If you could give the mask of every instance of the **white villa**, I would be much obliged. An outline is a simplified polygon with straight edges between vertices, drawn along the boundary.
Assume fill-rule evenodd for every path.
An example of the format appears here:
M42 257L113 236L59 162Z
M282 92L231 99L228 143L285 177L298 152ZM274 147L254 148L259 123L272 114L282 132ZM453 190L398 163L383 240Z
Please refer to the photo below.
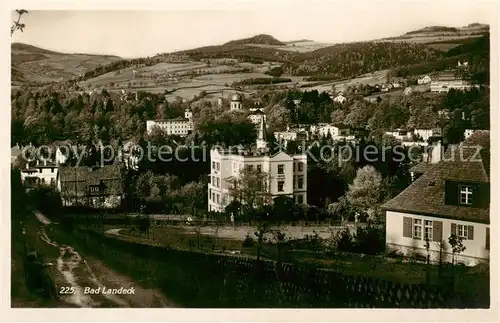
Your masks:
M348 139L346 140L354 139L349 128L345 126L341 125L337 125L322 123L316 125L312 125L310 131L317 134L321 137L326 137L331 136L333 140L337 140Z
M265 121L261 121L257 143L257 149L251 151L243 149L236 151L232 151L220 149L212 149L210 153L211 159L211 165L210 182L208 185L208 211L223 212L232 199L230 192L232 184L241 174L244 168L253 169L259 172L263 172L269 175L269 183L266 185L272 199L281 196L286 196L292 198L298 204L307 204L307 154L302 154L290 155L282 151L271 155L266 147Z
M21 182L29 186L55 186L57 178L59 166L54 163L45 161L44 159L41 163L37 158L36 162L26 163L26 167L21 169Z

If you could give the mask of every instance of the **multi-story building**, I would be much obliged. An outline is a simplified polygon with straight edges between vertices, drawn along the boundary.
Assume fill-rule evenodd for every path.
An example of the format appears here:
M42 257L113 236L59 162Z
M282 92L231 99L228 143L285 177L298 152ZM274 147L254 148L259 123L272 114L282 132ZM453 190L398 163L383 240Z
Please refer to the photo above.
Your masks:
M33 187L41 185L46 186L55 186L58 173L58 165L52 162L48 162L45 160L41 162L37 158L37 160L26 164L25 168L21 168L21 182L29 187Z
M251 121L253 123L257 125L261 123L261 119L266 119L266 116L264 112L260 109L250 109L250 113L248 116L248 117Z
M431 92L448 92L450 89L463 90L469 89L473 86L467 82L455 76L454 72L445 72L440 75L437 79L431 82Z
M181 117L173 119L157 120L150 120L146 121L146 129L148 134L151 134L154 128L158 127L159 128L168 135L188 136L193 130L193 123L192 112L189 108L185 110L184 118Z
M271 199L281 196L285 196L294 199L295 203L300 204L307 204L307 154L302 154L290 155L282 151L274 154L270 154L268 149L264 148L262 143L266 142L265 135L265 123L263 120L260 126L258 140L258 147L254 150L248 150L242 149L237 152L229 150L217 149L211 150L211 165L210 182L208 185L208 211L223 212L225 208L232 200L231 191L236 179L240 178L242 171L246 168L265 173L268 179L265 188L266 186Z
M326 137L331 136L333 140L349 139L353 139L354 137L351 138L351 132L349 127L341 125L325 124L318 124L316 125L312 125L310 131L317 134L321 137Z

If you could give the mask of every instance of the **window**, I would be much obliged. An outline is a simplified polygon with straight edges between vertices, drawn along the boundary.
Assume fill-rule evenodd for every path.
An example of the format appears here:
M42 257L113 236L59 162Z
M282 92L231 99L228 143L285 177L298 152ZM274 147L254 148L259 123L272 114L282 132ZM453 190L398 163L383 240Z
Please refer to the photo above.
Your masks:
M468 238L468 226L464 225L457 224L457 236L463 238L465 240L469 239Z
M220 179L218 178L216 179L217 187L220 187Z
M248 165L248 169L249 171L253 171L253 165Z
M212 162L212 169L214 169L215 171L216 165L215 167L215 162Z
M422 220L420 219L413 219L413 238L417 239L421 239L422 237Z
M284 174L284 166L283 164L279 164L278 167L278 174Z
M303 188L304 180L303 176L299 176L298 179L298 188L301 189Z
M91 188L90 186L90 191L93 192L98 192L99 191L99 187L97 186L92 186Z
M303 195L299 195L297 196L298 204L303 204Z
M426 236L431 242L433 239L433 222L428 220L425 220L424 223L424 240Z
M217 200L217 204L220 204L220 196L221 195L217 194L216 199Z
M277 182L278 188L278 192L283 192L284 190L284 181L279 181Z
M303 171L303 164L304 163L300 162L298 164L298 171L301 172Z
M257 171L259 174L262 170L262 166L261 165L257 165Z
M212 177L212 185L215 186L216 186L216 178L214 177Z
M221 163L217 162L217 171L220 171L220 164Z
M460 189L460 203L466 205L471 205L472 203L472 195L473 191L472 187L468 186L462 186Z

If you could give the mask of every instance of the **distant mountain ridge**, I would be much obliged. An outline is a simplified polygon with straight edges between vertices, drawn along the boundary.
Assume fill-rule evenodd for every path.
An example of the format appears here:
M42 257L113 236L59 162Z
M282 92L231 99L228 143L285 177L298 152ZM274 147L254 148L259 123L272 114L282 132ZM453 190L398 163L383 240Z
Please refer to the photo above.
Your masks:
M312 80L325 80L347 78L386 69L418 65L422 62L436 62L445 58L448 51L456 46L461 56L469 51L471 46L478 46L474 41L488 33L489 25L474 23L464 27L430 26L406 33L401 36L369 41L338 44L317 43L307 39L283 42L268 34L259 34L252 37L234 40L221 45L212 45L136 59L124 59L114 56L86 54L63 54L29 45L17 43L12 44L12 80L23 83L33 79L38 82L58 82L78 76L82 80L91 79L109 72L121 73L125 69L132 67L137 68L143 65L152 66L161 63L169 63L173 61L202 61L221 58L232 59L259 65L268 62L280 64L284 75L306 77Z
M271 45L281 46L286 44L278 40L272 36L267 34L260 34L252 37L236 40L230 41L224 44L225 45L231 45L250 44Z

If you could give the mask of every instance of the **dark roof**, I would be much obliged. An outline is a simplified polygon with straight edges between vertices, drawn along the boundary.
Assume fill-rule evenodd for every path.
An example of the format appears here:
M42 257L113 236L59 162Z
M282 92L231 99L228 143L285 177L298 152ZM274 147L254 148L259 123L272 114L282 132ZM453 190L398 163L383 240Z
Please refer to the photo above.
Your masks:
M260 109L258 109L250 113L250 115L265 115L265 113Z
M445 180L472 182L489 182L489 132L482 132L477 134L472 135L461 145L447 151L444 156L442 161L434 165L400 194L383 205L383 209L401 212L472 221L476 222L489 223L489 208L477 208L466 206L445 205Z
M78 192L78 195L86 195L88 191L88 186L98 185L102 185L106 186L107 192L111 194L122 194L123 190L122 186L120 165L107 165L102 167L61 167L59 171L59 177L61 184L61 190L62 194L75 194L75 188Z

